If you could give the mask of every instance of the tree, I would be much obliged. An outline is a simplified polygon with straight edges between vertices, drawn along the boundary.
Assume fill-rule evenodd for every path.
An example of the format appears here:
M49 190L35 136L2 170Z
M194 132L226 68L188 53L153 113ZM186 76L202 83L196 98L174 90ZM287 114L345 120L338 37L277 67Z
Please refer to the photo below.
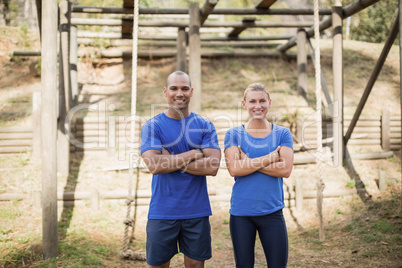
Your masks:
M364 41L378 43L384 42L387 38L390 31L397 15L398 7L398 0L381 0L375 4L361 11L352 17L352 22L350 28L350 38L354 40Z

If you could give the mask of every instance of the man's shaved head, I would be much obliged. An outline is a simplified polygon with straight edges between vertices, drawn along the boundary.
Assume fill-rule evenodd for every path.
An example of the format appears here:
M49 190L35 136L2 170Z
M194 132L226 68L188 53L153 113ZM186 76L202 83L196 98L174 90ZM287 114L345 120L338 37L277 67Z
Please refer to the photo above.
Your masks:
M167 77L166 82L166 87L167 89L171 78L172 77L176 75L181 75L186 76L189 82L189 86L191 87L191 80L189 76L185 72L181 71L176 71L172 73Z

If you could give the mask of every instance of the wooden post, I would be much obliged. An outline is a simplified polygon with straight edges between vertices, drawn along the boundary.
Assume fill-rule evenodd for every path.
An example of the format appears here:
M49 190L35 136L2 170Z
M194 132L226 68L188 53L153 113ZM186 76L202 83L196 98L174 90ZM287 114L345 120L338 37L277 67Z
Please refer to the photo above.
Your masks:
M298 76L298 82L297 86L298 90L298 94L299 96L303 96L305 99L307 96L307 89L308 85L307 74L307 63L306 42L306 33L303 29L299 29L297 33L297 54Z
M38 25L40 36L41 38L42 34L42 20L41 22L42 18L42 1L40 0L36 0L35 3L36 3L37 15L38 21Z
M344 121L343 110L343 97L344 93L343 72L343 46L342 23L342 13L343 11L341 6L335 6L332 8L333 12L332 17L333 33L332 31L333 39L333 82L334 94L333 113L332 111L333 119L333 135L334 139L333 148L334 156L333 161L334 167L337 167L343 163L344 153L343 130Z
M390 113L389 109L385 108L382 112L381 123L381 141L382 149L387 151L390 150Z
M296 181L295 194L296 210L300 212L301 211L303 210L303 183L302 179L298 178Z
M178 28L177 47L177 70L180 70L187 73L187 69L186 52L187 37L186 36L185 28Z
M190 3L189 10L190 17L189 34L189 48L190 52L189 59L189 74L194 91L191 103L190 104L191 110L196 113L201 113L201 97L202 93L201 82L201 62L200 33L200 11L198 3Z
M71 102L72 96L71 98L70 77L70 66L69 61L70 57L69 56L70 52L69 50L70 44L71 8L71 4L68 0L63 0L60 4L60 65L62 65L63 77L62 81L64 85L64 92L65 96L66 110L69 111L71 107Z
M402 70L402 21L400 18L399 21L399 40L400 58L400 70ZM401 114L401 149L400 147L401 156L402 158L402 71L400 71L400 96ZM399 0L399 14L402 14L402 0Z
M69 126L65 124L65 119L70 108L71 100L70 78L69 59L69 43L70 17L71 3L65 0L60 3L60 38L59 69L59 114L58 118L57 151L58 155L57 160L57 168L60 173L66 177L69 172L69 162L70 146L68 136L68 130Z
M94 211L98 211L99 209L99 201L100 199L99 192L96 188L92 189L91 196L91 209Z
M32 158L35 163L40 163L41 157L41 127L40 129L41 121L41 92L39 91L34 91L33 93L32 106L32 115L33 121L32 119L33 141L33 145Z
M78 48L77 35L77 27L72 25L71 24L70 33L70 63L69 68L70 66L70 75L72 102L71 106L73 106L77 105L78 101L78 83L77 68L78 56L77 52Z
M347 130L345 135L344 142L346 145L350 138L354 128L355 127L363 109L367 100L376 81L384 64L390 50L394 42L399 31L399 13L390 32L390 33L386 41L376 64L367 84L359 103Z
M57 156L56 149L57 144L56 140L57 130L57 43L57 20L58 10L57 1L51 0L42 0L42 52L41 50L42 59L41 71L42 77L42 105L41 118L42 148L41 153L42 159L42 246L44 259L57 257L58 253L57 212L57 164L56 160Z

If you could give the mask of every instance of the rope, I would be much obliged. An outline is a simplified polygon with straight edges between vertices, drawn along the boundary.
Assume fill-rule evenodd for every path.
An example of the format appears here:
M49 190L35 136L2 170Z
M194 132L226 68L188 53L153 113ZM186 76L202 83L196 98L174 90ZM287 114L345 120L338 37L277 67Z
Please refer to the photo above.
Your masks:
M322 107L321 88L321 76L320 53L320 46L319 15L319 0L314 0L314 33L316 42L315 51L315 70L316 92L316 105L317 139L317 153L316 158L318 166L319 177L317 181L317 209L319 221L319 240L324 241L325 237L323 227L323 216L322 212L323 192L325 186L323 181L322 166L323 162L322 157L323 150L322 149L322 116L321 111Z
M137 87L137 65L138 43L138 28L139 6L139 0L134 0L134 10L133 33L133 41L132 64L132 85L131 108L130 140L134 142L135 136L135 129L136 109ZM138 183L136 183L135 196L132 195L133 189L133 181L135 180L134 173L134 169L131 156L134 152L132 146L130 146L129 155L129 173L128 192L128 196L126 201L127 209L126 218L124 222L125 226L123 246L121 254L122 258L130 258L133 256L133 252L128 249L130 240L129 233L129 228L134 227L135 223L135 218L131 218L131 204L136 201L137 191L136 192ZM139 171L137 164L137 175ZM138 181L138 175L137 178Z

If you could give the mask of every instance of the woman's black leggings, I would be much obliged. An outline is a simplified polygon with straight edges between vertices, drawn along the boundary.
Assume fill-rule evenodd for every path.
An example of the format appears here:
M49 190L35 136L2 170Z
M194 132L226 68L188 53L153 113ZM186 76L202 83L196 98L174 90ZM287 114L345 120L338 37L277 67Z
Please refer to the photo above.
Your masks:
M270 214L262 216L230 216L230 230L234 251L236 267L247 268L254 268L256 232L258 232L265 254L268 267L271 268L286 267L288 256L288 239L286 225L283 215L282 210L280 210Z

